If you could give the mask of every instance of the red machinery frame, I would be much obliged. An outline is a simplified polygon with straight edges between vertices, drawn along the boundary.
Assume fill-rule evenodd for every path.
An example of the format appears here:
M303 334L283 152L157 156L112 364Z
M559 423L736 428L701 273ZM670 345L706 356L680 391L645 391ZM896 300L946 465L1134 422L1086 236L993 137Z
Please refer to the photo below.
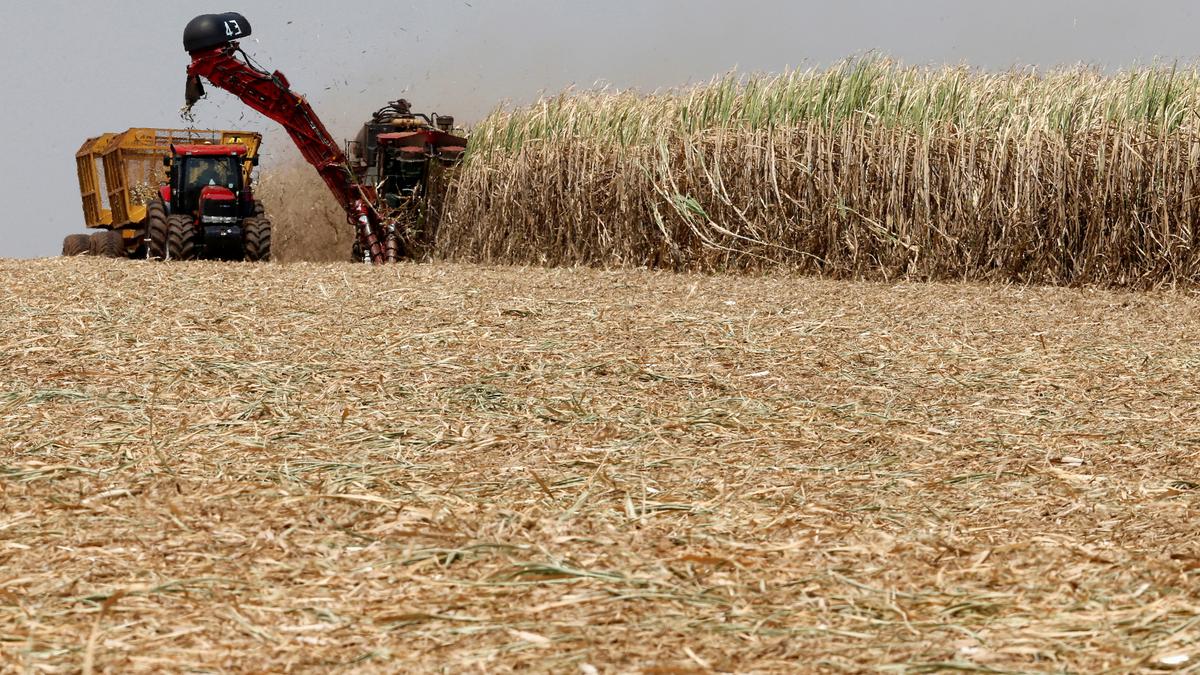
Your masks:
M392 261L403 253L398 246L385 248L380 235L394 239L395 232L382 232L382 219L376 208L377 195L374 186L360 184L355 177L342 150L303 96L292 91L286 77L278 71L267 73L252 66L237 55L241 52L237 41L191 53L192 60L188 68L187 102L189 107L203 96L202 78L236 96L253 109L282 125L308 163L314 167L346 212L348 220L355 228L361 248L372 263L379 264Z

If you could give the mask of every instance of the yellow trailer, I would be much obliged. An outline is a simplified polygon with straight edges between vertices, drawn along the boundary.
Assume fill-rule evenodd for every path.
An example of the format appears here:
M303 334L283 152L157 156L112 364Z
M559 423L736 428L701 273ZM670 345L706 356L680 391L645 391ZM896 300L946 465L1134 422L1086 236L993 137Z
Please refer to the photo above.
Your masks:
M85 227L98 231L90 235L68 235L63 244L63 255L92 254L114 256L135 255L145 250L149 204L160 199L161 189L166 184L164 168L172 156L174 146L220 145L245 147L246 151L243 167L245 185L250 185L250 173L256 164L261 142L261 134L245 131L143 128L132 128L122 133L107 133L87 140L75 155Z

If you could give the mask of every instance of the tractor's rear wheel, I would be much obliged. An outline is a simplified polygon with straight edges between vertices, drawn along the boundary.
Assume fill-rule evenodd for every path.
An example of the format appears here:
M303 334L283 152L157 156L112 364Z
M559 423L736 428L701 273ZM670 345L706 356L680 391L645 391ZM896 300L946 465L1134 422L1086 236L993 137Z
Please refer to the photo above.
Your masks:
M147 246L147 256L151 259L164 260L167 256L168 220L165 204L159 200L152 200L147 205L146 235L148 239Z
M265 217L253 217L245 219L243 226L243 244L244 260L251 262L265 262L271 260L271 221Z
M183 215L175 215L168 218L167 239L167 259L187 261L196 259L196 249L197 229L195 224L189 216Z
M90 236L83 234L74 234L66 237L63 242L62 251L62 256L77 256L86 253L90 251Z
M93 233L89 239L89 247L91 254L98 257L113 258L125 257L125 248L123 236L119 231L109 230L105 230L99 232Z

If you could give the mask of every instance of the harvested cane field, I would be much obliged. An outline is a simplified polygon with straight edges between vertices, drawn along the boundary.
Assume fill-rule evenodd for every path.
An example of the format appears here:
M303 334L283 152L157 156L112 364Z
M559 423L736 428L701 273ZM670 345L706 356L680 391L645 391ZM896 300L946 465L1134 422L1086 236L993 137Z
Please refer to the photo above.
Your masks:
M795 278L416 265L379 269L348 265L162 264L77 258L0 263L3 327L0 351L0 663L11 672L465 672L694 673L717 672L1127 671L1200 665L1200 547L1197 543L1200 433L1200 298L1186 294L966 285L864 283Z
M438 232L427 231L435 256L478 262L649 266L675 270L715 271L782 268L839 277L993 280L1063 284L1084 283L1140 287L1200 281L1200 71L1165 67L1107 75L1093 70L989 73L966 69L911 68L867 57L831 69L749 77L731 76L706 85L649 95L614 92L569 92L525 108L501 110L474 128L469 161L445 207Z

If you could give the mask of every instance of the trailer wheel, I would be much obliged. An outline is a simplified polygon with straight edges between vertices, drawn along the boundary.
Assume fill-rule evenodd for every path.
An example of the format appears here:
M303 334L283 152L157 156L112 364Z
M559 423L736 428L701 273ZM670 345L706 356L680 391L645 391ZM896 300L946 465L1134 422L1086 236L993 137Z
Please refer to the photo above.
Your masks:
M244 237L243 242L244 260L251 262L265 262L271 260L271 223L269 219L264 217L246 218L243 224Z
M93 233L89 239L89 249L92 255L100 257L111 258L117 258L124 257L125 253L125 246L123 237L119 231L109 230L105 230L99 232Z
M147 205L146 237L148 238L147 257L151 259L163 260L167 257L168 218L164 203L159 200L152 200Z
M123 258L127 257L127 247L123 230L113 230L109 232L110 243L113 253L113 257L118 258Z
M74 234L66 237L63 242L62 251L62 256L77 256L86 253L90 251L90 236L82 234Z
M175 215L168 218L167 249L167 259L185 261L194 260L196 256L196 239L197 231L194 221L187 215Z

